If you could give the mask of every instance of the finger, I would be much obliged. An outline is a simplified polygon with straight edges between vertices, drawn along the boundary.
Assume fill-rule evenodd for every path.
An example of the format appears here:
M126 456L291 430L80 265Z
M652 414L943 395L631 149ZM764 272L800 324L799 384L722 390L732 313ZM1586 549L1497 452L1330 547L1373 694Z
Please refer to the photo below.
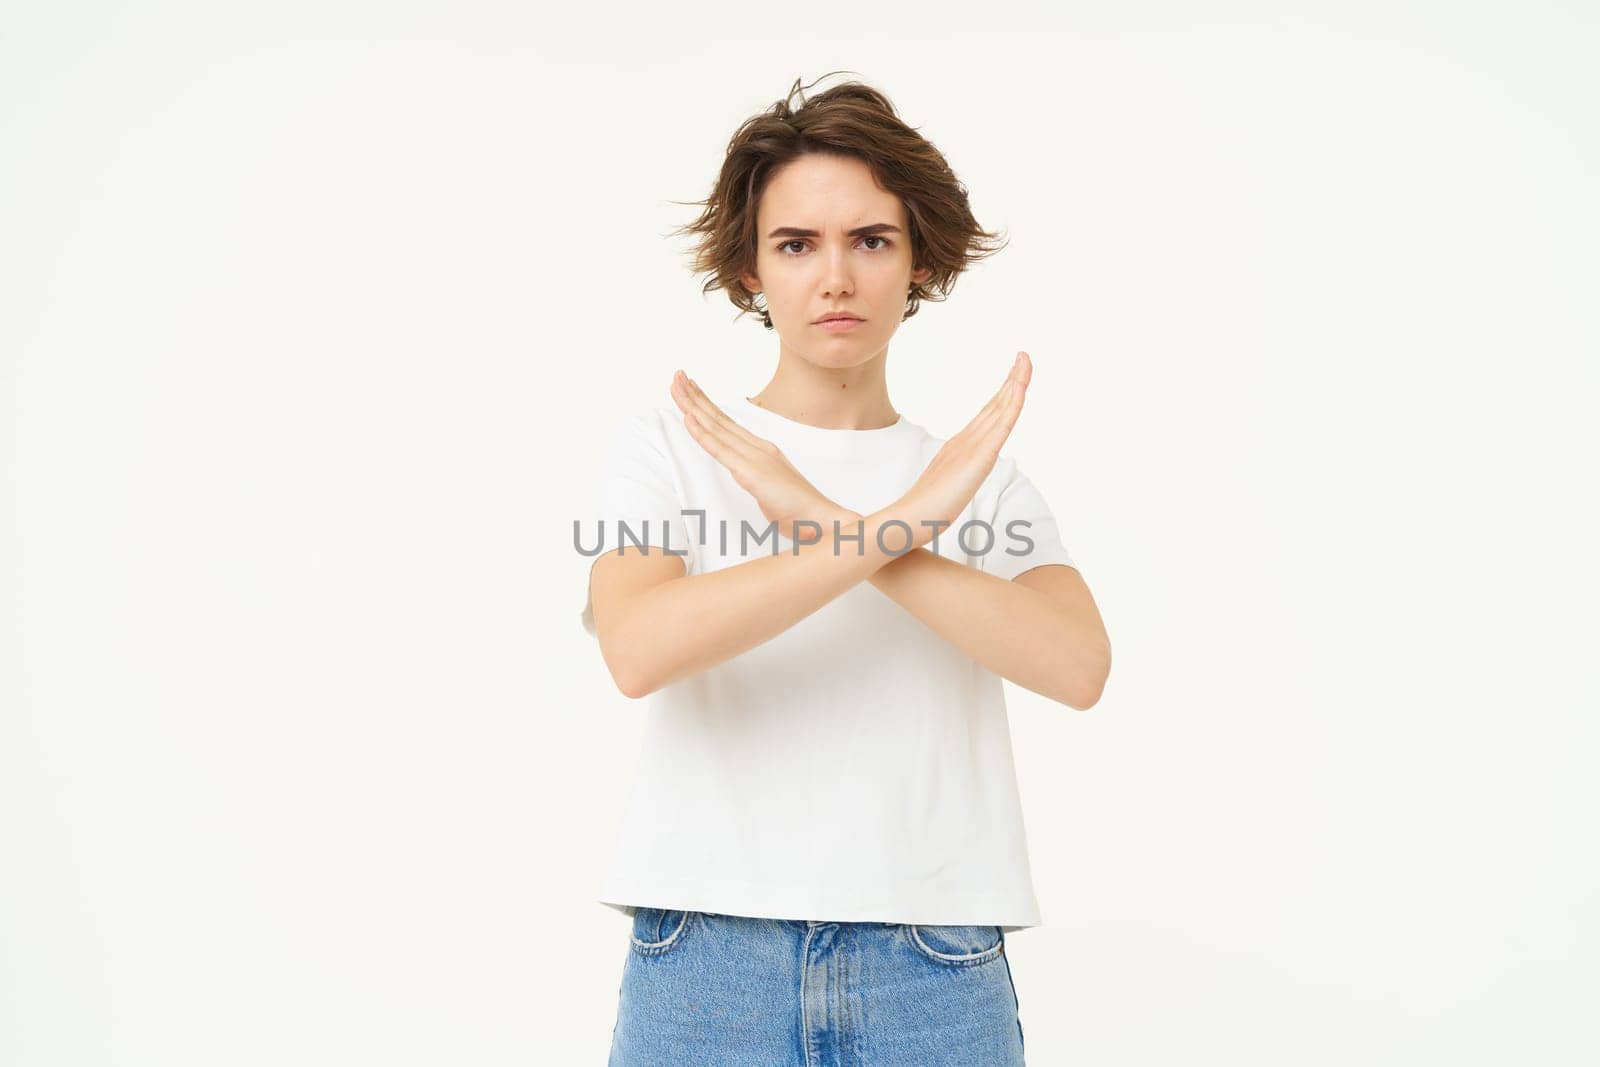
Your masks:
M685 427L697 443L710 455L730 471L741 486L749 476L759 450L736 438L723 427L707 420L707 416L689 398L686 385L679 381L674 388L674 398L684 413Z
M1008 436L1018 417L1026 394L1025 383L1014 378L1004 387L1005 395L1000 404L976 421L972 438L980 448L997 450Z
M738 476L743 471L747 473L759 461L771 459L771 454L762 448L760 439L746 440L733 433L728 424L716 421L690 397L688 384L680 383L679 388L682 392L680 406L684 412L687 426L688 420L693 419L701 435L697 440L710 453ZM714 442L717 449L709 447ZM736 462L740 469L735 469Z
M1009 373L992 400L988 408L991 412L1002 406L1008 397L1007 388L1017 382L1025 388L1031 374L1031 364L1025 352L1019 352L1015 358Z
M752 447L766 443L750 434L720 411L687 375L680 371L674 377L671 391L674 401L685 414L692 412L698 415L702 428L739 440Z
M1019 352L1015 358L1007 377L985 407L979 411L972 421L977 426L985 425L1003 403L1009 394L1008 390L1011 385L1026 373L1027 367L1024 354Z
M1008 398L990 417L978 436L985 448L998 452L1010 435L1019 418L1025 399L1026 393L1025 384L1015 381L1008 385Z
M1005 380L991 399L973 418L962 432L977 436L982 434L1008 396L1008 391L1013 383L1020 380L1025 384L1031 373L1031 365L1028 361L1025 353L1019 352Z
M1020 352L1006 381L1001 388L1002 395L997 395L998 402L990 408L988 418L992 419L998 416L1013 399L1019 400L1025 395L1028 384L1031 379L1031 361L1025 352Z
M1026 351L1022 351L1012 373L1025 389L1031 380L1032 367L1031 358Z
M685 411L684 420L685 428L706 453L719 462L737 477L748 463L746 457L731 446L726 437L704 423L693 410Z
M757 436L749 431L715 405L692 378L685 377L688 396L696 411L702 415L704 421L716 425L736 439L756 450L766 450L772 443Z
M1020 412L1026 398L1029 375L1025 372L1008 382L1008 394L992 415L991 419L997 421L1009 418L1013 423Z

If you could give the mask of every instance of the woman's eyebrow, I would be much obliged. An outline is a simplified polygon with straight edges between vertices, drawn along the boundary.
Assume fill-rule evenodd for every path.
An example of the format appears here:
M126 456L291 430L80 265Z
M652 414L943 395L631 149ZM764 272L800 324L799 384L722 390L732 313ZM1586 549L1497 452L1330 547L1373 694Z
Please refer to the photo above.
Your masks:
M885 223L877 223L860 227L847 231L847 236L862 236L883 233L902 233L899 227ZM816 237L820 236L819 232L814 230L794 227L778 227L769 233L769 239L780 236L791 237Z

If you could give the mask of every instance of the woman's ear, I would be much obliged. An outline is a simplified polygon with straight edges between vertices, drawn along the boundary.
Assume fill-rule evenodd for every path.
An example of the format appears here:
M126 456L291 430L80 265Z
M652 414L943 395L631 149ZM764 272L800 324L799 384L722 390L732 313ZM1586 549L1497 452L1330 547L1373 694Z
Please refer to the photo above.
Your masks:
M932 270L928 268L920 268L912 272L911 279L914 284L921 284L927 281L932 275Z
M754 295L762 291L760 280L756 275L747 273L740 276L740 280L743 285L750 294Z

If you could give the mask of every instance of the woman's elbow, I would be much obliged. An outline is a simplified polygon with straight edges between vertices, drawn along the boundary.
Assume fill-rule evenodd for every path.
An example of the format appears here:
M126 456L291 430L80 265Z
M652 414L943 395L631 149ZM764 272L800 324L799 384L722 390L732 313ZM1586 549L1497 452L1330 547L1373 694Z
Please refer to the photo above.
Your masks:
M1093 657L1087 663L1079 662L1072 677L1065 683L1059 701L1074 710L1085 711L1095 706L1100 700L1109 675L1111 656L1109 644L1102 644Z
M639 699L652 693L658 687L648 675L635 652L638 644L615 632L601 635L599 641L602 658L611 677L620 693L630 699Z

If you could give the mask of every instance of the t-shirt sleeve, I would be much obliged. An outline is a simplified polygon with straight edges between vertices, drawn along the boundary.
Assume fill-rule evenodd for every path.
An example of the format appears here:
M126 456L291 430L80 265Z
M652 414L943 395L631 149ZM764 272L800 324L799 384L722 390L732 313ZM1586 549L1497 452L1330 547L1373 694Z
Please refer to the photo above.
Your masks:
M650 412L627 418L615 436L600 472L600 481L593 496L598 507L581 517L576 537L585 578L585 604L579 619L586 633L597 635L587 577L600 556L626 548L637 553L639 544L650 545L683 558L687 569L692 548L690 518L682 515L678 483L659 412Z
M1066 548L1053 511L1034 484L1010 458L1003 458L997 462L996 474L999 490L990 522L995 537L989 552L976 557L979 569L1009 580L1030 569L1047 564L1075 565Z

